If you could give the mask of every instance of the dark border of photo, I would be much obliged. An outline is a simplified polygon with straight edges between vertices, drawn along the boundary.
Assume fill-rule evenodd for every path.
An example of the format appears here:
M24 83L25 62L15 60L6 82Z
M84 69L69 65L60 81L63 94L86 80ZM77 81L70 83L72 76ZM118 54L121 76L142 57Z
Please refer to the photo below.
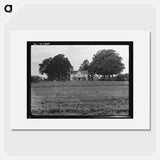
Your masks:
M56 118L61 119L101 119L133 119L134 116L133 111L133 41L27 41L27 118L31 118L42 119L42 118L47 119L51 118L54 119ZM126 115L122 116L106 116L105 118L103 117L97 116L99 117L93 116L70 116L63 116L45 115L32 115L31 110L31 46L34 45L128 45L129 47L129 114L127 117Z

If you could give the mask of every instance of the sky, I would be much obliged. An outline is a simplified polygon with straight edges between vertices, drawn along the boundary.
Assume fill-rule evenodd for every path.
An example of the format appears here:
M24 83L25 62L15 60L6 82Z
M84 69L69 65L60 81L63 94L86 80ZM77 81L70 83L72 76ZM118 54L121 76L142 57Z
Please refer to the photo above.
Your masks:
M87 59L91 62L94 54L98 53L96 52L102 49L112 49L116 51L122 59L122 63L124 63L125 67L125 68L122 73L128 73L129 67L129 49L128 45L32 45L31 48L31 75L34 75L43 76L39 74L39 64L42 63L43 60L50 57L53 57L59 54L64 54L69 60L74 69L74 70L78 70L83 61Z

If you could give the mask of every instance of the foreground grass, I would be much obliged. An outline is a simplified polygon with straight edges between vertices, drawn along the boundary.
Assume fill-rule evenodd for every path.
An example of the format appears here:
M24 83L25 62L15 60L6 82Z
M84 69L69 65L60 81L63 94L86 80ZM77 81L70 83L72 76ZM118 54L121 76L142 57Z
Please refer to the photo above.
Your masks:
M31 110L33 115L44 115L65 116L99 116L103 117L110 116L127 116L129 111L128 90L128 82L95 81L69 81L65 82L45 82L35 83L31 85Z

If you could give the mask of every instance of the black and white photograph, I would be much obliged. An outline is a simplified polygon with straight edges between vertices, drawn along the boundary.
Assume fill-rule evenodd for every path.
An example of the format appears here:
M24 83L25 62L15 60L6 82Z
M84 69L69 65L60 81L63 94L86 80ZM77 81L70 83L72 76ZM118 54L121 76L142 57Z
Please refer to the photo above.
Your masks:
M96 119L119 118L133 118L133 41L28 41L27 44L27 112L27 118L77 118L81 119L86 118Z

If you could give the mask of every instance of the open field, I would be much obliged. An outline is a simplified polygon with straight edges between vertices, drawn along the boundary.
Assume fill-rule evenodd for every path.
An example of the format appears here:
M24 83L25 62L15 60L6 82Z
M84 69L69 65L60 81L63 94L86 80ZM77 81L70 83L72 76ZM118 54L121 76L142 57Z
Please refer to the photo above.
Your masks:
M129 110L128 87L128 82L110 81L77 81L55 82L51 82L43 81L45 82L31 83L31 111L33 115L51 115L56 117L71 116L75 117L79 116L86 117L84 116L97 117L120 116L127 116Z

